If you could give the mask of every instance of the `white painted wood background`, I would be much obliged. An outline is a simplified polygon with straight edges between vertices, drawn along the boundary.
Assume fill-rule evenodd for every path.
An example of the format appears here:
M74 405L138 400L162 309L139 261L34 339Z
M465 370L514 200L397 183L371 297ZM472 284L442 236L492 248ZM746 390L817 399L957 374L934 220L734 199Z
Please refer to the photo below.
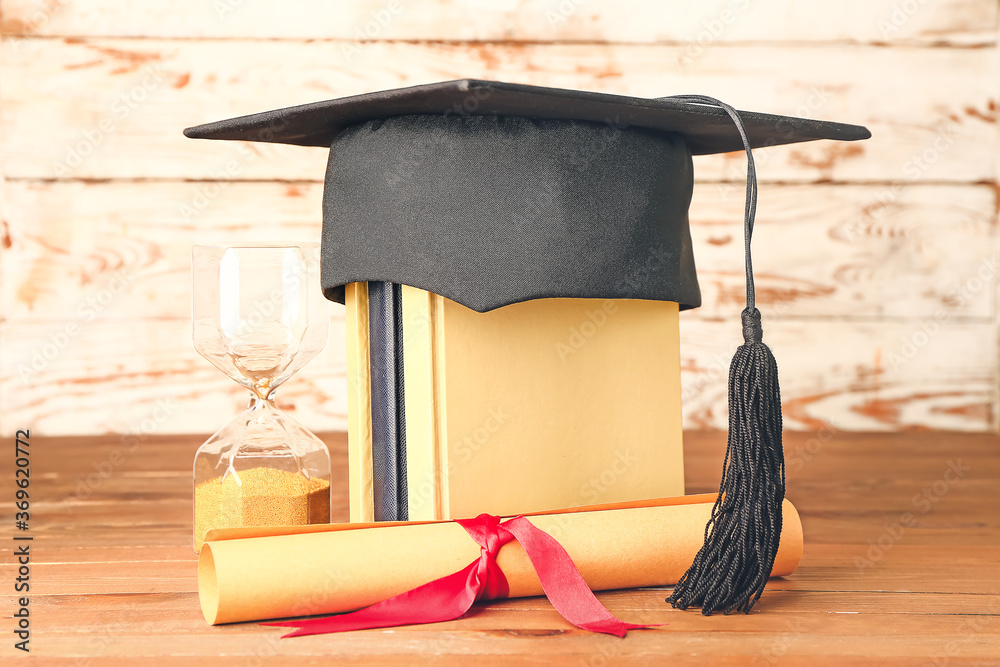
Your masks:
M696 92L720 97L741 108L865 124L875 136L859 145L822 142L758 152L762 188L754 255L766 332L781 367L786 426L793 429L886 430L925 428L990 431L998 424L998 198L1000 63L997 0L845 0L839 4L768 0L651 1L647 0L366 0L266 3L260 0L1 0L3 40L0 67L0 149L3 159L0 243L0 434L31 427L33 434L212 432L242 408L243 392L194 352L190 340L189 251L193 243L270 243L319 239L323 149L186 140L181 128L230 116L392 87L470 77L647 96ZM693 229L706 306L681 317L686 427L726 427L725 374L740 334L742 156L698 158ZM343 307L331 304L332 330L329 348L279 392L279 403L313 431L346 428Z

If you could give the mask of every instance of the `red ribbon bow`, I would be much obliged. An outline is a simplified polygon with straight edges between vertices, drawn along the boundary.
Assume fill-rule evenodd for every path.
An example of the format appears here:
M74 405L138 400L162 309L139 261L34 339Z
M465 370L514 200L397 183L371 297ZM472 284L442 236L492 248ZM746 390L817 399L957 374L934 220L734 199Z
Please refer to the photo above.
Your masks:
M306 620L263 624L298 628L282 637L290 637L453 620L465 614L477 599L497 599L507 597L509 590L506 578L496 562L496 556L502 546L515 538L525 550L538 576L545 594L559 613L572 624L582 629L624 637L629 629L645 628L660 624L633 624L624 622L613 615L597 600L566 551L556 540L520 515L501 524L499 517L483 513L475 519L457 521L481 547L481 557L461 570L355 612Z

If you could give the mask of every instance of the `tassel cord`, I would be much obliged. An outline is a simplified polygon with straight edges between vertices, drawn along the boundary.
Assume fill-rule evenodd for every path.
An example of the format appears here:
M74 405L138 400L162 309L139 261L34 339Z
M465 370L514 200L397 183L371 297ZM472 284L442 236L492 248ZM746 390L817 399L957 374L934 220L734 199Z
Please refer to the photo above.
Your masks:
M755 304L755 295L751 251L751 242L756 212L758 191L755 163L750 142L738 111L734 107L709 96L695 95L684 95L667 98L689 103L721 108L728 114L733 121L741 137L747 159L747 174L744 223L744 239L746 299L746 312L754 313L756 309ZM761 342L761 334L758 315L756 328L754 342ZM747 337L746 318L744 314L744 336L747 343L752 341Z
M729 433L719 494L705 531L705 543L667 601L679 609L699 605L706 616L717 610L727 614L737 611L748 613L760 597L773 566L781 530L781 504L784 498L785 476L781 439L781 415L776 363L770 350L762 341L760 314L756 307L751 254L751 244L757 201L757 180L751 145L738 111L726 104L707 96L681 96L676 99L692 104L721 108L730 116L739 131L747 156L747 181L744 224L744 239L747 305L742 314L744 342L736 351L730 368L729 385Z

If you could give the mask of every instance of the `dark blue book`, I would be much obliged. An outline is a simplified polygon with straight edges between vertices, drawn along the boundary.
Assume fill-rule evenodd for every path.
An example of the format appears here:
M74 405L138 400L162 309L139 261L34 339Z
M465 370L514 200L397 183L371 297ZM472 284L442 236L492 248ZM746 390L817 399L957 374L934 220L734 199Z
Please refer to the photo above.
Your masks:
M408 520L407 501L406 442L402 323L402 285L385 282L368 282L368 289L371 402L374 517L376 521Z

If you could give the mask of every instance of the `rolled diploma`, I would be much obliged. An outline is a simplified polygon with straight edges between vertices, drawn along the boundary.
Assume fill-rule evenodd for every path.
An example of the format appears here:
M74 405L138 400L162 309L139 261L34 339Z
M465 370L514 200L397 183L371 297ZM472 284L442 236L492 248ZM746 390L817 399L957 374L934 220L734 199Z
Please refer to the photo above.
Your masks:
M203 613L209 624L217 624L350 611L368 606L464 568L480 556L480 547L457 522L371 524L334 524L296 529L262 529L210 532L199 558L199 594ZM565 548L592 591L676 584L702 545L715 496L707 494L528 515L534 525L553 536ZM509 597L542 595L542 588L527 555L515 540L501 547L496 560L509 582ZM790 575L797 567L803 548L802 527L797 511L786 499L783 506L783 528L772 576Z

